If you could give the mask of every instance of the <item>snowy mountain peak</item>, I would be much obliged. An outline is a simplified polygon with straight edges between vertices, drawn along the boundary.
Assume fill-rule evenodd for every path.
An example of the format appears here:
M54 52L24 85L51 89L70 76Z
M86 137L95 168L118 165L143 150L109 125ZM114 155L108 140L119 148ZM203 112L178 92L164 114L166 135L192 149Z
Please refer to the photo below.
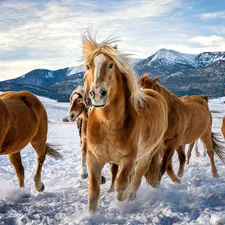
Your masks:
M171 64L182 63L188 64L192 66L195 66L196 64L195 59L196 55L190 54L181 53L173 50L168 50L164 48L162 49L161 49L154 54L152 59L151 59L150 63L155 61L158 60L162 61L167 64Z
M79 72L82 72L83 70L83 66L81 63L81 65L69 67L67 72L67 76L69 76L75 74Z
M221 60L225 60L225 52L205 52L198 54L195 59L197 61L198 61L199 66L207 66L212 64L217 61Z

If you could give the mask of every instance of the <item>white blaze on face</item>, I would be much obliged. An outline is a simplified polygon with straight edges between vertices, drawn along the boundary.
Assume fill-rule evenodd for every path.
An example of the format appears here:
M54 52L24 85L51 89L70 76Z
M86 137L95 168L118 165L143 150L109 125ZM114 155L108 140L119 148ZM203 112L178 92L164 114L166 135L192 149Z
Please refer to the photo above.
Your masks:
M98 55L94 58L95 71L94 72L94 81L96 84L97 79L100 75L100 73L102 66L106 59L106 57L102 54Z

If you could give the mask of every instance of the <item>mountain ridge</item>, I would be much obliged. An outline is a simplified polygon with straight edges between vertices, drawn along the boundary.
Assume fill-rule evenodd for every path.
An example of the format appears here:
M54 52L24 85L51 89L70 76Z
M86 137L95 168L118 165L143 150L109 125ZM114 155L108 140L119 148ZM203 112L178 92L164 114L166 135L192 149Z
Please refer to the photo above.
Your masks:
M138 59L133 61L133 67L137 75L141 75L147 72L151 76L159 76L159 82L172 92L178 95L207 94L211 97L219 97L224 94L225 84L225 52L205 52L198 54L191 54L181 53L173 50L161 49L145 59ZM27 90L39 95L52 98L61 101L69 101L69 97L76 86L83 84L83 76L82 65L63 68L58 70L38 69L33 70L17 78L0 82L0 91L7 91L12 90L16 91L21 90Z

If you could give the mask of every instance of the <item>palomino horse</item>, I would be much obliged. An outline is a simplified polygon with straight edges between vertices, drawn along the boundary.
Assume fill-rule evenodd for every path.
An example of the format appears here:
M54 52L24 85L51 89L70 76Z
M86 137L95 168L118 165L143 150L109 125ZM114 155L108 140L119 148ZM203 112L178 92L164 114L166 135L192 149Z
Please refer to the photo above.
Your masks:
M224 137L225 139L225 115L223 118L221 130Z
M144 88L150 88L156 91L162 95L165 99L167 103L168 107L168 129L164 136L164 141L166 148L162 161L161 165L160 180L166 170L170 178L175 182L179 182L178 177L174 173L172 166L172 157L176 148L181 154L178 154L180 161L180 166L179 170L178 175L182 176L185 162L185 155L183 153L182 146L189 143L193 142L199 138L201 139L205 146L211 163L211 168L213 177L218 177L217 170L214 161L214 152L218 155L220 159L224 162L225 154L223 150L221 143L212 132L212 121L211 114L209 110L207 102L200 96L191 96L189 101L182 101L175 95L157 83L158 78L151 79L145 74L144 76L140 77L138 81L139 85Z
M6 92L0 95L0 113L1 111L0 122L1 126L0 133L0 155L4 155L8 154L10 161L13 165L18 179L19 186L22 187L24 186L24 168L22 164L20 152L28 143L31 143L37 154L37 167L36 172L34 178L35 187L37 191L44 191L44 185L41 181L41 174L42 166L45 160L46 154L50 156L55 159L59 159L62 158L61 154L56 151L52 146L46 143L47 137L48 123L47 114L44 107L37 97L29 92L23 91L19 92Z
M164 145L162 139L167 128L167 106L163 96L152 90L146 90L140 91L135 80L135 76L132 70L127 56L118 52L116 47L112 47L113 39L108 39L98 44L88 32L83 37L83 55L85 68L84 83L84 96L85 102L91 104L93 108L89 116L87 130L87 140L88 144L87 159L90 177L88 192L88 209L91 211L96 211L98 207L98 202L100 190L99 183L102 169L106 163L111 162L119 165L119 171L114 186L118 200L133 199L141 183L141 179L145 175L147 182L154 186L158 186L159 166L159 153L163 151Z
M87 137L86 135L88 116L89 107L86 107L83 100L83 87L79 86L72 92L72 93L70 97L70 107L67 114L68 121L72 121L73 123L76 119L77 121L77 125L79 132L81 143L81 156L82 160L81 167L81 178L84 179L88 177L86 162L87 146ZM112 192L114 189L114 184L118 169L118 167L115 163L110 165L112 175L111 186L108 192ZM106 182L105 178L102 175L101 182L102 184Z

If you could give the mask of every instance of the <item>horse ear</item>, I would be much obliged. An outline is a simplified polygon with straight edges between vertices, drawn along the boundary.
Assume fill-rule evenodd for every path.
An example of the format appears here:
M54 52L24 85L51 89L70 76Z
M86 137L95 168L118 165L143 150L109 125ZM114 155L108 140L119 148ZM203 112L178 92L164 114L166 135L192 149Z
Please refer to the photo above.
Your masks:
M158 76L153 79L153 83L156 84L158 81L159 76L158 78Z
M117 50L117 44L113 46L113 49Z

